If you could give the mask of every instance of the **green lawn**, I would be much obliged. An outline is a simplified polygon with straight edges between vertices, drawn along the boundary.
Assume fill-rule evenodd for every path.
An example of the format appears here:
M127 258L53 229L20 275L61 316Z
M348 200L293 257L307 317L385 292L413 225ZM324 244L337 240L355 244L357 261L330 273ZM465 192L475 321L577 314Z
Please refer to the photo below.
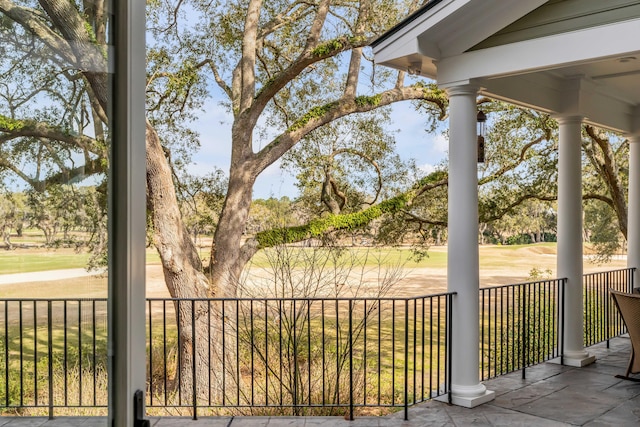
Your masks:
M48 282L32 282L22 283L0 287L0 298L23 298L27 297L42 298L106 298L108 295L107 277L100 275L94 276L80 277Z
M355 258L357 265L370 266L379 266L392 267L397 266L411 268L421 267L440 268L446 268L446 248L440 248L429 250L427 256L418 261L415 258L414 254L410 248L381 247L366 248L368 247L350 247L345 249L345 255L339 258L339 263L347 262L350 256ZM273 257L275 249L268 249L258 252L251 261L251 267L266 268L271 265L269 259ZM302 261L310 258L312 253L317 248L292 248L290 253L297 260Z
M19 249L12 251L0 251L0 274L5 274L85 267L90 254L82 252L78 253L71 249L50 249L35 248L31 249ZM480 268L513 268L520 271L524 268L527 272L534 267L543 269L555 266L556 243L538 243L540 244L507 246L485 245L480 247ZM356 259L356 265L416 268L447 268L447 256L446 247L434 247L429 249L426 257L418 261L410 248L380 247L368 248L364 247L346 248L346 254L338 262L343 262L350 257ZM258 252L252 259L251 267L268 268L275 249L269 249ZM313 248L289 248L289 253L295 261L301 264L310 259ZM159 264L160 260L157 252L153 247L146 250L146 264ZM200 257L206 261L209 257L209 248L200 250ZM619 268L619 263L613 262L610 268Z
M86 267L90 255L86 253L77 253L70 249L49 250L37 249L19 249L12 251L0 251L0 274L6 274L32 272Z

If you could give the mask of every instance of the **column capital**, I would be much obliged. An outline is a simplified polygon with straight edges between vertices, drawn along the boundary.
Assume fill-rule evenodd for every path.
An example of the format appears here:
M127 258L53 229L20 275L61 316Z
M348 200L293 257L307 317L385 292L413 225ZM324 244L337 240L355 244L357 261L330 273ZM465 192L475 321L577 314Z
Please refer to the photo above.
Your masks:
M584 117L584 116L576 114L553 114L552 117L553 118L561 125L566 124L582 124Z
M442 86L441 88L444 89L449 97L458 96L470 96L477 97L480 87L479 85L471 82L465 82L460 84Z
M640 143L640 134L628 134L630 135L626 135L626 137L630 144L631 143Z

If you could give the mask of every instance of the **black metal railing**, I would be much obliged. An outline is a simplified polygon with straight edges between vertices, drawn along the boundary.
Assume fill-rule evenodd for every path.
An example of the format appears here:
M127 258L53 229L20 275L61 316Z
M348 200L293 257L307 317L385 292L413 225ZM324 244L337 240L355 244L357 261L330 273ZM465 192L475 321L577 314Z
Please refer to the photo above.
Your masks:
M253 413L344 414L352 418L356 409L366 407L400 407L407 407L448 392L447 355L452 293L409 298L262 298L240 299L148 299L148 367L149 389L147 404L149 408L188 408L196 418L201 409L232 408L249 410ZM200 363L193 363L193 353L200 353Z
M147 407L159 414L168 409L178 414L185 410L196 419L199 413L336 414L351 416L363 408L404 408L406 418L409 406L449 392L451 376L452 293L406 298L311 298L147 299ZM51 416L57 408L98 408L94 415L107 413L107 299L0 299L0 408L15 410L32 407ZM480 289L480 328L481 376L484 380L521 369L524 375L527 367L562 355L563 344L561 334L564 278ZM627 332L608 294L608 288L629 292L633 289L633 268L584 275L585 345L589 346Z
M107 299L0 299L0 408L40 408L52 417L54 408L78 408L83 407L106 408L108 403L107 386Z
M563 291L566 279L554 279L480 289L480 308L481 378L485 380L521 369L524 379L527 367L561 356L563 349L562 337L560 332L563 321ZM631 268L587 274L583 276L584 324L584 345L589 346L606 341L608 347L610 338L620 336L626 332L623 321L609 295L609 289L614 289L624 292L633 292L633 274L635 269Z
M626 332L625 326L619 313L609 294L609 289L614 289L618 291L631 293L633 289L633 282L634 268L593 273L584 275L583 283L584 325L584 346L589 346L606 341L608 348L610 339Z
M147 299L147 351L148 383L147 404L151 411L186 408L196 418L199 411L232 409L243 412L277 414L347 413L350 418L358 408L404 408L406 418L408 406L448 393L450 377L448 370L452 293L408 298L281 298L235 299ZM107 406L107 299L0 299L0 408L11 409L33 408L52 417L56 408L99 408L93 415L104 414Z
M481 379L485 380L517 370L522 370L524 379L526 368L560 356L562 345L559 332L561 321L561 313L559 301L565 281L565 279L553 279L480 289L480 329Z

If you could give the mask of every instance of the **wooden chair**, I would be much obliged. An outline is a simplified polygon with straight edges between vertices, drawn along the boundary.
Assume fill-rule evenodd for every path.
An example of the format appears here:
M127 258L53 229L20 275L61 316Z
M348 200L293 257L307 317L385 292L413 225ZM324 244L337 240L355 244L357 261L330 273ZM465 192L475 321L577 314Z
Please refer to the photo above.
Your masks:
M640 294L630 294L617 291L610 289L611 295L622 317L627 329L632 345L631 354L629 364L624 378L631 379L628 375L640 373Z

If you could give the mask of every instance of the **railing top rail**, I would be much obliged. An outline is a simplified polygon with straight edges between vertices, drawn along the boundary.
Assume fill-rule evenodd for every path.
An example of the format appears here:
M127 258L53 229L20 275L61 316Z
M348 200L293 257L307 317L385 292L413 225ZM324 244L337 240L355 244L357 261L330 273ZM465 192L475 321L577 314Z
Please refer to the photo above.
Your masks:
M530 285L545 284L555 282L566 282L567 278L556 278L552 279L549 279L533 281L517 283L513 284L501 285L484 287L480 288L480 291L489 290L502 288L517 287L526 285Z
M5 302L108 302L108 300L105 296L104 298L0 298L0 303Z
M220 297L204 298L181 298L163 297L146 298L146 302L177 301L213 302L228 301L237 301L239 302L248 301L321 301L405 301L425 299L441 297L458 294L455 292L445 292L436 294L402 297L256 297L224 298ZM108 298L0 298L0 303L9 302L108 302Z
M630 268L625 268L596 272L584 274L583 277L601 275L613 273L622 272L634 271L637 269L634 267L628 267Z
M405 301L435 298L458 294L455 292L443 292L445 293L430 294L428 295L401 297L314 297L241 297L237 298L227 297L197 298L147 298L147 302L172 301L218 302L225 301L236 301L240 302L247 301L247 302L254 301L311 301Z

